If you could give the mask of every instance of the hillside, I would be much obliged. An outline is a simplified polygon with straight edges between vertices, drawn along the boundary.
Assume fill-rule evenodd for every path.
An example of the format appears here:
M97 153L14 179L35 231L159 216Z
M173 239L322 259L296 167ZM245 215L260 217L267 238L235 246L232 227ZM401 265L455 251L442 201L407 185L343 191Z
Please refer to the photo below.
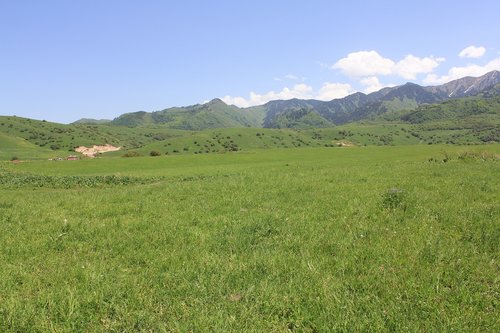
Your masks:
M176 107L150 113L142 111L138 112L124 114L114 119L110 124L133 127L157 125L169 128L188 130L201 130L209 128L261 127L263 115L262 110L258 108L246 109L241 109L237 107L228 105L219 99L215 99L207 103L184 107Z
M0 160L9 160L14 158L21 159L31 159L44 158L51 157L53 153L50 149L48 149L37 146L30 142L22 138L17 137L8 135L4 133L0 132Z
M75 125L67 125L12 116L13 117L0 116L0 131L4 136L22 138L37 146L56 151L72 152L74 148L81 145L85 146L111 144L117 146L121 146L126 149L140 147L152 141L159 140L163 140L170 137L183 134L183 131L170 129L146 128L131 128L120 126L98 125L83 125L79 124Z
M270 128L318 128L344 124L360 121L412 110L423 104L432 104L451 99L467 97L478 95L494 86L500 83L500 71L493 71L480 77L466 77L437 86L424 87L413 83L407 83L400 86L384 88L376 92L368 94L358 92L342 98L329 101L292 99L271 101L261 106L242 108L225 104L221 99L215 99L207 103L183 107L175 107L153 112L141 111L123 114L113 120L108 124L113 125L132 127L161 127L186 130L201 130L215 128L259 127ZM76 122L82 124L105 124L107 120L83 119Z
M366 145L437 144L478 144L499 141L500 113L500 83L488 86L499 79L498 72L492 72L480 78L464 78L439 87L423 87L410 83L398 87L386 88L371 94L356 93L346 97L328 102L295 99L284 101L272 101L262 106L243 108L228 105L218 99L202 104L186 107L172 108L152 113L138 112L125 114L109 122L86 119L67 125L18 117L0 116L0 132L2 136L0 159L9 159L16 155L28 159L58 155L63 156L74 153L75 146L111 145L123 147L119 152L107 153L106 156L121 156L129 151L145 156L153 151L161 155L221 153L257 149L300 147L334 147L345 144ZM453 88L456 96L463 96L474 91L476 95L450 99L444 95Z
M448 100L440 103L421 105L411 112L401 117L402 120L415 124L419 124L439 120L457 120L480 115L495 117L500 120L500 96L490 97L492 98L472 97Z

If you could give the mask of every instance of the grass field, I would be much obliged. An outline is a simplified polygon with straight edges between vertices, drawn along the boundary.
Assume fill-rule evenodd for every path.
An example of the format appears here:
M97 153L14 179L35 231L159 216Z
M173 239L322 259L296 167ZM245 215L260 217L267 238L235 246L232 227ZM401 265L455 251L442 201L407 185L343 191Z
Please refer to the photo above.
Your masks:
M110 158L63 162L33 161L16 164L0 162L0 255L0 332L191 332L362 332L393 331L416 332L499 332L500 289L500 166L499 162L500 144L462 147L437 145L337 148L296 148L240 151L236 153L127 158ZM113 176L116 181L104 182L102 176ZM22 179L39 179L36 184Z

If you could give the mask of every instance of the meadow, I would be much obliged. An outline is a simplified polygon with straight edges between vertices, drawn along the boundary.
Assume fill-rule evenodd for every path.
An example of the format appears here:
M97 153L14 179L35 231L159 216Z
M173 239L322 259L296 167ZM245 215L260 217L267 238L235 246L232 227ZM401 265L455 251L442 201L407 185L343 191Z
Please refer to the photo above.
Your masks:
M330 147L246 150L229 153L191 154L128 158L117 157L71 161L28 161L17 164L0 162L0 332L379 332L395 331L414 332L499 332L500 251L500 144L474 146L420 145L337 148Z

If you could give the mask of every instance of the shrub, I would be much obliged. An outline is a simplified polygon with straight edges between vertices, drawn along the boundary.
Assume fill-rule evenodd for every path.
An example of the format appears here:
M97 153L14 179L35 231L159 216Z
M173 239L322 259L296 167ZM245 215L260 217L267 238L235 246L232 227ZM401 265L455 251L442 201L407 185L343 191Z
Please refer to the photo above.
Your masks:
M141 155L137 152L135 151L130 151L121 156L124 157L137 157Z
M482 151L478 152L474 151L467 151L460 153L458 156L458 160L463 161L469 161L473 160L480 161L495 161L500 159L500 156L490 152Z
M152 151L148 154L153 157L157 156L161 156L161 153L158 151Z
M391 188L383 194L382 199L382 206L386 209L394 210L398 208L406 208L405 205L405 198L406 196L404 191L400 189L396 188Z

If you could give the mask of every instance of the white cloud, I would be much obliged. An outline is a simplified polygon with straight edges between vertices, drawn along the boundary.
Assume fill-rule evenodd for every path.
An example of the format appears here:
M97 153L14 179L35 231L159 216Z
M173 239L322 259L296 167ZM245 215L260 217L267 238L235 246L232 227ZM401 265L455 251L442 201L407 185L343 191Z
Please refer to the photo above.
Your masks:
M354 92L350 84L332 83L326 82L318 91L314 91L311 86L304 84L297 84L292 88L284 87L280 92L271 91L264 94L260 94L253 92L250 93L248 98L240 97L226 96L221 99L226 103L242 107L247 107L261 105L273 100L287 100L295 98L302 99L316 99L328 101L337 98L344 97Z
M482 66L475 64L469 64L465 66L461 67L453 67L449 70L447 75L439 76L435 74L430 74L422 81L426 84L441 84L457 79L467 76L471 76L476 77L481 76L491 71L496 70L500 70L500 57L490 61L486 65Z
M322 87L319 91L314 98L320 100L329 101L337 98L341 98L353 93L352 88L350 84L337 83L333 83L325 82Z
M285 74L285 78L289 80L299 80L299 78L295 75L291 74L287 74L286 76Z
M367 77L360 80L361 84L365 86L366 86L365 91L365 93L371 93L379 90L383 88L385 86L381 84L379 80L376 76L370 76L372 77Z
M254 92L250 92L249 98L239 97L226 96L221 99L228 104L232 104L241 107L246 107L264 104L272 100L277 100L281 99L284 100L291 99L295 98L304 99L312 98L312 94L313 88L307 85L303 84L297 84L291 89L287 87L283 88L280 92L271 91L264 94L258 94Z
M459 55L460 57L465 58L479 58L483 56L486 52L486 51L485 47L479 46L481 47L477 47L472 45L472 46L467 47L460 52Z
M335 63L331 68L338 69L348 76L357 78L362 77L372 77L378 75L396 75L404 78L410 80L416 79L416 75L430 73L442 62L446 60L444 58L430 57L420 58L410 54L401 60L397 62L389 58L385 58L375 51L360 51L349 54Z
M447 75L440 76L432 72L446 59L441 57L430 56L421 58L410 54L398 61L387 58L372 50L349 53L346 57L339 60L330 68L340 70L346 75L357 80L364 88L365 93L375 92L385 87L395 86L391 84L380 83L379 76L395 75L408 80L415 80L418 74L428 74L422 83L429 84L440 84L466 76L480 76L492 70L500 70L500 56L483 66L472 64L461 67L454 67L449 70ZM272 100L287 100L295 98L302 99L315 99L327 101L344 97L354 92L352 86L347 83L335 83L325 82L320 89L316 90L312 87L303 83L295 84L292 88L286 87L277 92L272 91L262 94L250 92L248 97L234 96L226 96L222 98L224 102L242 107L246 107L264 104ZM459 55L464 57L479 56L484 55L485 51L484 47L475 47L471 46L463 50ZM282 77L273 78L277 81L304 81L305 79L292 74L288 74ZM321 66L325 68L326 64L317 62Z
M408 80L412 80L416 79L416 75L423 73L425 74L433 72L435 68L439 66L439 63L446 60L443 58L427 57L421 58L417 57L410 54L403 59L398 62L393 68L393 73L404 78Z
M331 67L334 69L338 69L348 76L353 77L361 77L379 75L388 75L392 73L392 69L395 65L394 61L383 57L375 51L361 51L357 52L351 53L346 57L339 60Z

